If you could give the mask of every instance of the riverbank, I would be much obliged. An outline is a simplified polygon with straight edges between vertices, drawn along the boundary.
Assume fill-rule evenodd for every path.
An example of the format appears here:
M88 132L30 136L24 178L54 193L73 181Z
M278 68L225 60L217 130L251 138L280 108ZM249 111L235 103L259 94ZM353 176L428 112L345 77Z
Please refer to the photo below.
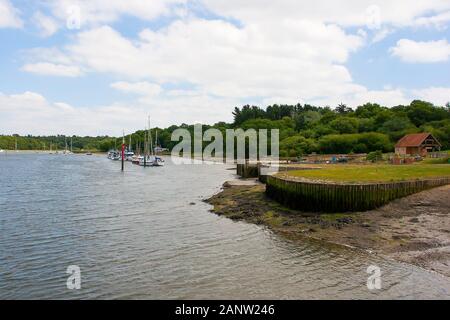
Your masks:
M421 267L425 269L439 273L450 278L450 185L425 191L394 201L382 207L371 211L333 214L320 214L289 209L268 198L265 194L265 185L258 183L256 179L225 182L223 191L205 201L214 206L213 211L218 215L227 217L233 220L239 220L266 226L275 232L291 238L300 240L305 237L356 248Z

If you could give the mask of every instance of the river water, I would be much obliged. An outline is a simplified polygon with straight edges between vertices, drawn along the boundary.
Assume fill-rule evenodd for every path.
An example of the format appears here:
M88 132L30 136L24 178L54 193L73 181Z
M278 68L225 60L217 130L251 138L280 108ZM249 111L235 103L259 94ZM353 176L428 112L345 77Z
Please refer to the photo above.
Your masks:
M219 191L224 181L234 178L234 172L221 165L173 165L168 158L164 168L144 168L126 163L125 172L120 173L120 162L110 161L103 156L2 153L0 157L0 298L5 299L292 299L330 299L431 298L450 299L450 281L443 277L409 265L392 261L350 249L331 246L315 242L293 242L275 234L263 227L219 217L210 212L211 206L201 201ZM370 264L381 268L382 290L367 289L367 268ZM69 290L65 284L69 276L66 272L69 265L77 265L81 271L81 290Z

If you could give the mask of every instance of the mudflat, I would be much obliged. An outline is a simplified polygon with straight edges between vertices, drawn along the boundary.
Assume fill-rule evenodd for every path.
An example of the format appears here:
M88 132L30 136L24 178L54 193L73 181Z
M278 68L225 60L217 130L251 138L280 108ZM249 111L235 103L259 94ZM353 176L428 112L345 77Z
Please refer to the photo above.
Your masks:
M225 182L222 192L204 201L213 205L215 213L232 219L245 221L266 226L274 231L290 238L300 239L307 237L331 243L353 247L400 261L416 265L428 270L436 272L450 278L450 185L428 190L394 201L378 209L362 212L324 214L298 211L287 208L268 198L265 194L265 185L259 183L255 180L240 180Z

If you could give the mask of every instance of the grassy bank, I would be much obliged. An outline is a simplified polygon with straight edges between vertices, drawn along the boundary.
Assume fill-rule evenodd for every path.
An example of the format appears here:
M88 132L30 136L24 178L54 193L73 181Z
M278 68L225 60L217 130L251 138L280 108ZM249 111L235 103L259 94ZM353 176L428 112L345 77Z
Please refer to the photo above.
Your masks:
M326 165L317 170L300 170L281 172L274 176L268 176L266 180L267 187L266 192L268 196L293 209L322 212L366 211L382 206L393 200L400 198L425 190L448 184L450 180L450 165L440 165L414 164L401 166L387 165Z
M330 165L324 166L319 170L307 170L289 171L281 174L296 178L303 178L313 180L318 180L338 182L358 183L371 182L383 182L398 181L446 177L450 176L450 165L442 164L415 164L411 165L393 166L395 165Z

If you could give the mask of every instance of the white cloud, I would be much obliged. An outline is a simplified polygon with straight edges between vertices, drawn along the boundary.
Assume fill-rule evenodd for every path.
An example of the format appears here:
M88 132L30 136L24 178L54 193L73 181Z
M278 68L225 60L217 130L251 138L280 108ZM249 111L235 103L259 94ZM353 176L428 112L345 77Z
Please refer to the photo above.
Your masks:
M384 25L403 26L411 26L415 24L416 20L426 15L431 16L438 15L450 9L450 2L447 0L417 0L413 1L407 0L379 0L375 1L371 0L316 0L312 2L304 0L248 0L244 1L240 0L202 0L208 7L217 14L235 18L241 21L249 21L262 23L266 21L278 21L282 19L305 19L338 24L344 26L368 26L368 22L379 20L367 15L379 12L379 17L380 27ZM369 10L375 6L378 10Z
M41 12L39 11L33 15L32 20L39 30L41 36L46 37L53 35L58 29L58 25L56 21L51 17L47 16Z
M69 9L75 7L79 8L81 27L96 25L113 22L119 19L123 15L133 16L145 20L151 20L163 15L170 15L173 7L184 4L187 0L152 0L148 1L138 0L91 0L87 1L83 0L49 0L48 2L55 17L65 22L70 15Z
M393 33L393 30L391 30L388 28L384 28L382 29L376 33L372 40L372 43L376 43L381 41L385 39L386 37L392 33Z
M450 4L448 0L395 0L333 0L317 0L312 3L306 0L246 0L244 4L239 0L130 0L126 1L120 0L47 0L45 5L49 5L54 16L63 21L67 21L69 8L75 6L80 9L82 26L97 26L119 20L124 15L132 16L145 20L150 20L163 16L176 16L184 18L194 13L193 8L200 8L204 6L219 16L230 17L244 22L259 23L270 21L280 21L284 19L299 20L309 20L328 23L333 23L343 26L365 26L371 29L377 29L384 25L403 27L404 26L432 26L441 27L448 19L447 14L450 9ZM377 28L372 28L375 22Z
M70 66L66 65L56 64L45 62L40 62L42 63L26 64L20 70L41 75L57 76L68 77L77 77L83 74L78 66Z
M431 16L420 17L416 19L414 25L420 27L434 27L438 29L439 30L445 30L447 27L448 23L450 20L450 11L446 11L446 12L441 13Z
M213 20L191 19L187 21L176 21L166 28L155 31L147 29L141 32L137 40L127 39L111 28L106 26L79 33L74 42L66 48L67 60L76 62L83 69L95 72L111 73L129 79L151 79L159 84L168 82L193 84L209 94L225 97L241 98L258 96L265 97L295 95L304 100L337 92L347 93L353 86L351 77L348 71L342 64L346 62L350 54L362 45L363 39L359 36L345 33L341 28L316 22L287 20L279 23L246 26L239 28L225 21Z
M198 123L210 124L220 121L232 121L231 113L234 106L240 105L238 100L227 98L212 97L199 91L172 90L152 96L148 95L130 103L115 103L105 106L76 107L64 102L51 102L38 93L30 92L8 95L0 93L0 122L1 134L29 134L40 135L63 134L89 135L93 136L106 134L114 136L120 135L123 129L127 132L133 132L144 127L148 114L152 117L152 126L166 127L173 124L190 123ZM430 88L413 91L411 98L406 97L405 92L400 89L389 89L377 91L369 91L360 86L358 92L348 96L336 96L312 102L322 105L334 105L336 99L344 98L345 100L337 100L353 107L369 102L376 102L390 107L400 104L409 104L413 98L423 99L437 104L444 105L450 97L450 88ZM287 100L285 96L275 101L265 101L269 103L276 102L296 103L297 99Z
M19 17L18 10L11 4L9 0L0 0L0 28L20 28L24 25L22 21Z
M445 38L437 41L419 42L407 39L402 39L397 42L395 47L390 48L391 55L398 57L403 61L410 63L429 63L444 62L448 60L450 56L450 45Z
M322 105L336 106L340 102L341 102L352 108L362 105L369 102L375 102L388 107L391 107L402 104L408 104L412 101L406 96L404 91L400 89L393 89L387 88L383 90L368 90L361 86L349 94L345 95L337 94L335 96L331 96L315 101L317 105Z
M19 94L8 95L0 93L0 122L1 134L12 134L17 133L23 135L31 134L38 135L67 134L86 135L94 136L107 134L113 136L121 135L123 128L126 133L142 129L146 124L147 115L152 116L152 126L166 127L173 124L192 123L199 121L203 123L213 123L217 121L231 121L231 111L237 102L229 99L216 99L200 93L187 96L182 95L154 97L144 97L131 103L116 103L105 106L75 107L63 102L50 102L42 95L32 92L26 92ZM193 108L197 112L192 112Z
M125 82L121 81L123 82L116 82L111 84L111 87L120 91L126 92L127 93L131 93L148 96L152 96L160 94L162 90L160 86L159 85L147 82L137 82L135 83Z
M413 95L419 99L431 102L437 105L443 106L447 103L450 102L450 88L442 87L431 87L425 89L413 90Z
M56 119L62 115L56 111L72 115L70 128L94 132L97 128L120 133L123 128L136 129L142 127L141 119L150 113L160 125L196 121L212 122L231 119L231 111L234 106L253 101L257 104L302 102L306 103L336 105L342 101L353 107L372 100L390 106L410 102L404 90L393 88L376 91L370 90L354 81L346 64L352 54L371 41L380 41L400 27L411 26L444 27L450 7L450 0L376 0L317 1L291 0L199 0L194 2L185 0L154 1L124 0L49 0L51 17L43 16L58 24L65 24L70 6L79 5L81 12L82 32L72 31L66 44L56 48L37 48L27 51L22 70L42 74L73 77L93 73L109 74L123 81L111 83L111 88L126 93L139 95L132 105L123 102L104 107L76 108L67 104L44 102ZM447 40L424 43L403 39L390 52L406 61L444 61L448 59ZM164 15L180 17L162 28L142 30L136 37L125 36L108 25L126 15L149 21ZM200 8L202 2L218 17L214 20L200 19L188 5L193 4ZM55 32L56 25L41 23L41 31L51 34ZM375 3L378 7L379 17L368 17L368 8ZM58 124L42 119L55 132ZM367 21L377 21L374 29ZM174 86L178 90L163 90ZM18 99L8 95L9 100Z
M39 47L37 48L30 49L22 52L22 58L29 63L36 63L40 61L47 61L56 64L71 65L75 62L66 54L60 49L56 47L45 48L43 47Z

